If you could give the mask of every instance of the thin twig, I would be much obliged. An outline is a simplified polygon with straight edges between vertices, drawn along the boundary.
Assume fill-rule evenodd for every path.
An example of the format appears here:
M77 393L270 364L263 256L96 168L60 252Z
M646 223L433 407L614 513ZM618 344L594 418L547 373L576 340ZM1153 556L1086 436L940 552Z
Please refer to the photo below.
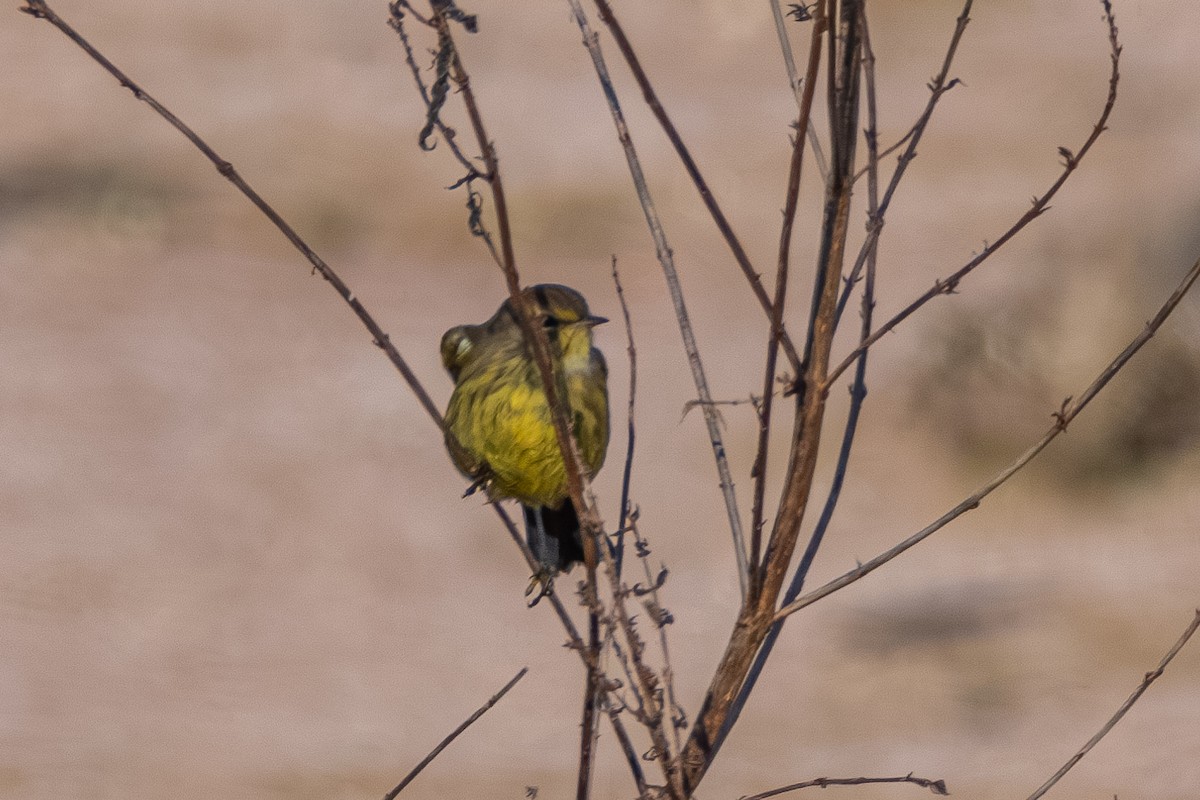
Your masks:
M384 800L394 800L417 776L430 763L451 743L462 733L505 696L528 671L528 667L523 667L511 680L447 736L407 774L403 780L393 789L384 796Z
M738 511L734 485L716 411L710 404L712 400L698 347L687 310L672 253L649 191L641 165L632 141L596 35L591 29L579 0L568 0L574 18L580 29L608 104L655 247L668 286L695 386L703 409L731 531L743 600L747 595L749 570L741 519Z
M600 611L598 607L589 608L589 651L597 660L596 666L587 668L580 727L580 751L576 796L577 800L589 800L598 735L599 714L606 679L598 662L600 655L599 637Z
M1092 131L1078 151L1073 152L1063 146L1058 149L1064 166L1059 176L1043 194L1033 199L1031 208L999 237L958 270L945 278L935 281L934 285L875 331L830 372L821 390L825 390L866 350L924 305L935 297L954 293L962 279L992 255L1047 209L1049 202L1077 168L1080 162L1103 132L1116 100L1119 80L1119 62L1122 49L1118 37L1118 32L1110 3L1106 0L1102 0L1105 10L1104 19L1108 27L1111 67L1108 92L1102 112Z
M1043 450L1053 439L1066 430L1067 426L1154 335L1200 275L1200 260L1197 260L1172 294L1144 329L1100 374L1084 391L1077 401L1068 397L1053 415L1055 422L1043 437L974 493L929 525L891 548L836 579L782 607L775 615L776 620L782 619L855 582L930 536L964 513L979 507L983 499L1019 471Z
M635 450L636 431L635 424L635 406L637 382L637 354L632 327L631 317L617 267L617 260L614 254L612 261L612 276L622 313L627 340L627 350L629 366L629 385L627 419L627 445L622 476L619 523L616 534L615 557L615 570L619 581L621 575L624 551L624 537L629 516L631 511L630 500L632 469Z
M1155 680L1162 676L1165 669L1200 627L1200 609L1196 609L1191 622L1180 637L1161 660L1155 669L1146 673L1140 684L1103 726L1049 779L1026 800L1038 800L1089 752L1123 717Z
M591 501L588 478L572 430L568 409L565 376L555 366L546 332L531 299L523 291L516 265L511 225L495 146L489 137L466 70L450 30L450 0L430 0L441 46L451 48L451 73L465 107L487 170L487 181L492 194L500 238L501 267L524 339L538 368L565 470L569 497L576 510L579 521L587 579L585 583L584 597L589 616L584 699L577 792L577 800L584 800L588 797L595 752L597 709L602 683L599 661L599 625L600 603L596 580L597 540L602 524L595 503Z
M837 785L859 785L885 783L910 783L925 788L929 788L933 794L946 797L949 793L943 780L934 780L919 778L910 774L905 776L878 778L861 777L855 778L820 778L786 786L750 796L744 796L739 800L765 800L789 792L809 788L824 788Z
M388 24L397 32L404 48L406 61L410 69L419 94L428 114L433 108L433 103L422 75L421 67L416 63L414 51L403 22L406 11L416 18L421 19L410 6L408 0L393 0L389 5L389 15ZM486 177L480 173L476 164L458 146L456 140L456 131L444 123L439 114L433 114L431 119L457 161L467 170L468 176ZM431 25L427 20L422 24Z
M638 793L639 800L648 796L649 791L639 757L627 732L619 719L619 710L612 703L611 694L605 694L604 709L613 725L617 740L633 777Z
M474 190L473 181L477 179L487 180L489 176L482 174L475 162L465 155L456 142L457 132L445 123L422 78L421 69L416 62L411 42L404 24L405 15L410 15L428 27L436 28L435 24L415 11L408 0L393 0L389 4L389 26L397 32L405 52L405 57L426 110L427 119L437 130L450 149L454 157L468 172L450 188L465 186L468 196L467 206L470 212L468 226L472 234L482 239L494 262L502 268L502 259L491 234L482 222L480 195ZM419 145L423 149L433 150L433 145L426 145L423 138Z
M956 25L945 54L941 69L929 84L930 97L924 109L911 130L901 141L907 140L907 146L899 158L888 185L878 205L878 209L868 230L859 252L846 280L846 285L839 303L836 318L839 321L854 284L857 282L867 255L875 246L884 226L884 219L893 197L909 165L916 156L916 149L940 99L960 82L956 79L950 79L949 74L960 42L969 22L973 0L965 0L962 10L956 21Z
M808 79L800 79L798 72L782 9L780 0L768 0L770 5L790 87L794 95L798 111L803 114L803 87ZM828 180L828 168L816 129L810 125L807 129L807 135L813 156L823 183Z
M608 28L633 74L647 104L667 136L721 234L768 318L772 311L771 301L758 273L754 268L708 185L657 95L630 42L607 0L594 0L600 18ZM794 345L785 329L781 336L781 344L794 371L800 372L800 361ZM617 101L609 83L604 90L611 105ZM601 80L607 82L607 68ZM624 127L623 119L618 127Z
M766 363L764 368L762 398L758 416L759 427L755 458L752 469L753 487L750 563L752 571L750 599L756 600L763 577L760 562L768 456L778 353L788 286L792 236L798 205L806 132L811 131L811 111L820 61L820 37L815 35L810 47L803 91L800 100L779 240L774 294L770 317L771 325L768 338Z
M426 412L440 427L443 423L440 411L414 373L384 331L333 269L329 267L279 214L241 177L232 164L221 157L183 121L133 81L62 19L42 0L30 0L19 10L37 19L46 20L74 42L139 100L145 103L183 135L216 167L217 171L253 203L305 257L313 267L335 290L350 307L371 335L374 344L381 348L400 373Z
M661 581L653 572L649 563L650 548L648 542L641 536L636 515L630 521L631 531L635 540L636 551L644 569L644 574L649 595L649 602L643 600L643 605L658 631L660 647L663 661L662 682L665 688L666 705L670 708L672 737L675 745L675 752L681 752L680 730L681 721L685 719L684 711L677 698L674 685L674 676L666 627L674 620L663 604L659 592Z
M879 151L878 158L881 160L894 152L904 145L914 134L920 124L920 118L899 140L898 140L891 145ZM868 168L865 166L853 175L855 183L867 173Z
M596 580L597 540L603 525L589 488L589 481L572 430L568 409L565 376L555 367L547 335L532 301L523 290L516 264L510 220L495 146L489 137L466 70L450 29L453 7L451 0L431 0L432 20L439 34L439 47L449 48L450 74L459 91L485 164L499 231L501 267L524 339L537 366L565 469L569 497L576 510L579 521L587 579L585 583L584 598L589 615L584 702L585 706L580 754L578 799L585 800L588 793L593 762L596 713L602 682L599 663L599 623L600 603Z

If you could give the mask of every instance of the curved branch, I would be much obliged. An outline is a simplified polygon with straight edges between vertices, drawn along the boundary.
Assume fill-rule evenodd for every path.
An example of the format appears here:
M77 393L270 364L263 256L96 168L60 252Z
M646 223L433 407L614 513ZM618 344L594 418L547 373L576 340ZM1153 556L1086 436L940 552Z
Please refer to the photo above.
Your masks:
M979 507L983 499L1017 473L1057 437L1159 329L1200 275L1200 260L1196 261L1170 297L1144 329L1100 374L1084 391L1077 401L1068 397L1053 415L1055 422L1042 438L978 490L926 527L891 548L836 579L780 608L773 618L778 621L859 580L930 536L964 513Z
M1079 163L1106 129L1106 124L1116 101L1119 78L1119 61L1122 48L1119 42L1115 18L1108 0L1102 0L1105 10L1104 19L1108 27L1111 67L1108 92L1102 112L1092 131L1078 151L1074 153L1065 147L1059 147L1059 153L1063 159L1064 169L1052 185L1041 195L1034 198L1030 209L998 238L958 270L947 277L936 281L934 285L869 336L836 367L830 371L821 389L824 391L870 347L929 301L940 295L954 293L962 279L992 255L1047 209L1049 202L1077 168Z

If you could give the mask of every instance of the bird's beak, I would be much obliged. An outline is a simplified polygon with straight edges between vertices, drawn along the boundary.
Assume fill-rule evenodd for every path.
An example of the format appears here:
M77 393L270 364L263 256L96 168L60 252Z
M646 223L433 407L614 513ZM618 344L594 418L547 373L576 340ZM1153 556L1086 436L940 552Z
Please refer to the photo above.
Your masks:
M609 322L608 318L593 315L584 319L583 321L589 328Z

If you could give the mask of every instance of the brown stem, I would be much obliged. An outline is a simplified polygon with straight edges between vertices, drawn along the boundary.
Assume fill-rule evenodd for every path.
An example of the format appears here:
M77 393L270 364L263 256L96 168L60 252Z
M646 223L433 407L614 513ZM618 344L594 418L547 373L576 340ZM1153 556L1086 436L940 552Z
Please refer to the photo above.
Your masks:
M1145 674L1140 684L1096 734L1087 742L1049 779L1026 800L1038 800L1089 752L1123 717L1140 698L1153 682L1163 675L1165 669L1200 627L1200 609L1197 609L1190 624L1175 643L1161 660L1155 669Z
M821 53L821 31L814 25L807 66L795 129L796 133L791 160L777 260L775 290L770 317L771 321L761 403L758 414L759 430L756 454L751 473L754 481L751 532L751 601L756 600L761 583L760 559L768 452L778 352L782 334L782 322L787 289L792 236L797 209L806 134L810 129L810 117Z
M417 776L432 761L452 742L471 725L503 698L529 670L524 666L510 681L439 743L428 755L411 770L399 784L385 795L384 800L394 800Z
M825 393L804 389L823 385L828 365L849 217L858 112L858 86L861 76L858 0L843 0L838 5L839 17L837 31L829 24L827 3L818 1L813 23L826 33L832 68L830 77L831 169L827 190L809 333L803 361L805 366L782 498L763 561L763 584L759 596L742 610L683 753L689 791L694 790L713 759L727 713L769 628L775 604L794 549L811 490L825 406Z

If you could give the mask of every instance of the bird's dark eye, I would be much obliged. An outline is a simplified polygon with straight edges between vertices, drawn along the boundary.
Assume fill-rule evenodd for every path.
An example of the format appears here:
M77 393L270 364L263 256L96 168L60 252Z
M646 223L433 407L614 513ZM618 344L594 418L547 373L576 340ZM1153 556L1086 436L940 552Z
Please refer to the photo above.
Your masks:
M560 323L558 319L552 316L546 316L543 322L543 325L546 329L551 330L556 328Z

